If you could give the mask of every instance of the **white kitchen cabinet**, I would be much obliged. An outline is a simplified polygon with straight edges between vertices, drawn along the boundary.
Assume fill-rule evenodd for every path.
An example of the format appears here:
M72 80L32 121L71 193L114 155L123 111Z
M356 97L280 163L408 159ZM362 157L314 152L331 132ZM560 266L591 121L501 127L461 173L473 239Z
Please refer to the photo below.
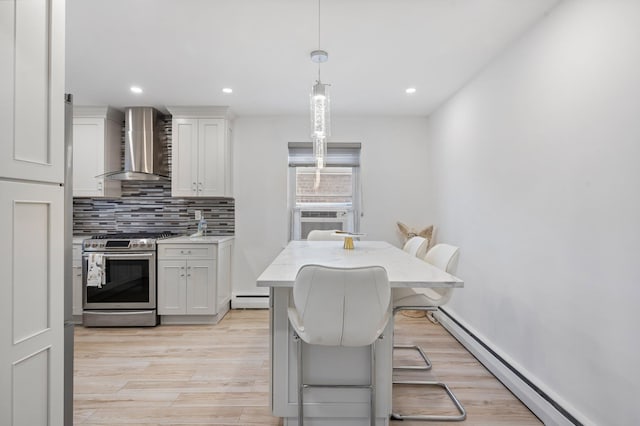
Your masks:
M194 238L182 237L158 241L158 272L157 277L158 299L158 314L162 316L161 322L165 324L172 323L216 323L229 311L231 282L231 257L232 237L208 237Z
M73 127L73 193L75 197L119 197L121 193L120 182L99 176L105 173L117 171L121 169L122 124L124 119L124 114L110 107L89 107L75 106L74 110Z
M172 197L232 197L232 177L231 168L232 158L231 127L226 108L216 107L167 107L172 114Z
M82 269L82 242L83 238L79 238L73 237L72 254L72 314L74 323L78 324L82 323L83 306Z

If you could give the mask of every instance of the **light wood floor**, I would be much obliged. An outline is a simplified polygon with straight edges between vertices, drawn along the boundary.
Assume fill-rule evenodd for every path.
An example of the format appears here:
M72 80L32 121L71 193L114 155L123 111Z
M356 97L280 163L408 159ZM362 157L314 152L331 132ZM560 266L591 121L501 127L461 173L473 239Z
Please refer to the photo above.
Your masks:
M282 421L269 415L268 311L264 310L231 311L217 326L161 326L154 328L76 328L75 336L74 421L75 425L126 425L130 426L171 425L281 425ZM396 343L415 341L426 349L434 364L432 371L421 374L425 380L439 379L448 384L468 411L467 425L542 425L538 419L439 325L435 325L424 318L410 318L399 313L396 317ZM424 405L433 413L455 413L454 408L440 390L404 387L394 388L394 410L419 412ZM452 423L394 422L393 426L448 425ZM398 350L396 357L397 362L414 360L412 353Z

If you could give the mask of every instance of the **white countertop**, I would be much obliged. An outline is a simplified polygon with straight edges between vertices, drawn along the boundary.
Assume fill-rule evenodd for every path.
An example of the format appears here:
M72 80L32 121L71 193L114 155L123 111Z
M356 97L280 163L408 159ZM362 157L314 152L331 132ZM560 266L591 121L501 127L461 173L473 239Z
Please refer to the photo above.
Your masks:
M304 265L313 264L343 268L373 266L383 266L387 271L391 287L463 287L463 281L404 251L384 241L354 241L355 248L351 250L343 249L343 241L292 241L286 247L262 273L257 280L257 287L293 287L298 270Z
M184 244L185 243L191 244L195 243L208 244L218 244L227 241L233 240L235 236L218 236L212 235L210 236L193 237L187 236L182 236L163 239L157 240L157 244L167 244L169 243L173 244L180 243Z

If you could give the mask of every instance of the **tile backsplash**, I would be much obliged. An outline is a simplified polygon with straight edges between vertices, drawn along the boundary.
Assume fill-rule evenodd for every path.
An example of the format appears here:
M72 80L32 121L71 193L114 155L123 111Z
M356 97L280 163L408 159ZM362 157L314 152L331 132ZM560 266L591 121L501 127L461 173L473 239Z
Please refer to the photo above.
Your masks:
M235 205L233 198L171 198L171 182L122 182L122 198L74 198L73 211L74 235L91 235L101 233L128 232L170 232L178 234L191 234L197 231L197 222L194 218L196 210L200 210L207 221L208 233L212 235L234 235Z

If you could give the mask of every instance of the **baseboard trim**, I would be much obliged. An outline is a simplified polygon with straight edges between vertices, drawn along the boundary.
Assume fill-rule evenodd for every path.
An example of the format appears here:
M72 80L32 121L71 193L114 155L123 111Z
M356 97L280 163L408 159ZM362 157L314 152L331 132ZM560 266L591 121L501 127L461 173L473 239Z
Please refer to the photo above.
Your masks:
M441 307L438 312L434 314L446 330L464 346L499 380L518 398L547 426L583 426L583 424L524 375L496 353L493 349L471 332L452 315Z
M249 295L233 294L231 301L231 309L269 309L269 295Z

